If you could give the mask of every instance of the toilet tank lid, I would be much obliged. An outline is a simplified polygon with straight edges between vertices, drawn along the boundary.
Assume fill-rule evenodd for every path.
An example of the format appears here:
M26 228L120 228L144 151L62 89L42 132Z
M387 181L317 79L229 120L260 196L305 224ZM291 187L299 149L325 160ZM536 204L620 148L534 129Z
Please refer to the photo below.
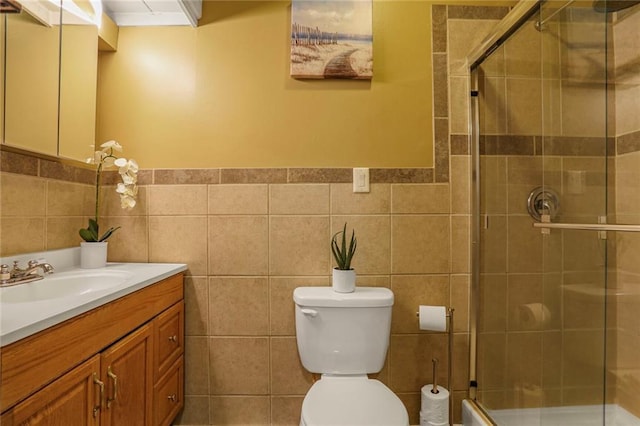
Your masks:
M336 292L330 287L299 287L294 290L293 297L295 303L299 306L332 307L383 307L392 306L394 301L394 297L393 293L390 289L382 287L356 287L355 291L351 293L342 293Z

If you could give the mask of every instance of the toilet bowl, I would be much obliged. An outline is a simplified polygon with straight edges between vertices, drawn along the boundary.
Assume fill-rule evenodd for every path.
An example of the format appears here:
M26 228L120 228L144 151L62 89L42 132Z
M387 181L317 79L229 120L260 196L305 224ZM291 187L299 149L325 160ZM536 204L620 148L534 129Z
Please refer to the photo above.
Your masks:
M370 379L365 376L348 377L330 376L323 376L321 380L317 381L308 392L303 401L300 426L405 426L409 425L407 412L402 402L394 393L378 380Z
M303 365L310 372L322 374L320 379L309 390L303 401L300 426L405 426L409 424L407 411L400 399L380 381L368 378L367 373L378 373L383 367L388 348L393 294L388 288L358 287L354 293L336 293L329 287L301 287L294 290L296 333L299 354Z

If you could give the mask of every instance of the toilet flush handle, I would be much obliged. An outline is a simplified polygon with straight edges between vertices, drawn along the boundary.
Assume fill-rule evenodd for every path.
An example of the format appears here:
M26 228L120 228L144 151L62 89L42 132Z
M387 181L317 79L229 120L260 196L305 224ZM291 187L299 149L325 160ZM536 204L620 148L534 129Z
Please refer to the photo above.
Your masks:
M318 311L317 311L313 309L306 308L302 308L301 311L305 316L314 317L315 317L318 315Z

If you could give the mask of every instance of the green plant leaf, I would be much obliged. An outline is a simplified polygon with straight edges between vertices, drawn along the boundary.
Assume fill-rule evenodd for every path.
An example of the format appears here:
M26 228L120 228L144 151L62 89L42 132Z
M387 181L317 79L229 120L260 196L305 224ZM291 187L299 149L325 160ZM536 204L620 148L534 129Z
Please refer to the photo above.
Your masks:
M102 242L108 239L114 232L120 228L119 226L115 228L113 228L113 227L107 230L98 240L98 242Z
M357 241L355 237L355 231L353 229L348 248L347 247L347 242L346 231L347 223L345 223L342 231L340 231L333 235L331 241L331 247L332 253L337 264L338 269L343 270L347 270L351 269L351 261L355 253L357 246ZM340 242L337 241L341 233L342 237Z
M87 242L96 242L98 237L94 235L89 229L84 229L84 228L79 230L79 233L82 239Z

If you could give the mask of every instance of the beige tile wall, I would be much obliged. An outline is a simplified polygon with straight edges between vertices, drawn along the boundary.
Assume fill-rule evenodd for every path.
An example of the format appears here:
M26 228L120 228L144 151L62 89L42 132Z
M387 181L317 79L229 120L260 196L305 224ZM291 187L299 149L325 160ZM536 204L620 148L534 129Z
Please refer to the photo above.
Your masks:
M329 242L331 237L345 222L354 227L359 240L358 252L354 260L359 285L387 286L395 292L396 300L393 315L391 342L386 366L378 377L400 396L410 410L412 423L418 424L420 387L431 381L430 360L434 356L446 361L447 340L445 334L419 332L415 312L419 304L442 304L456 308L454 387L457 405L466 393L468 378L468 313L469 295L468 216L462 212L452 215L454 200L463 198L450 184L372 184L370 194L353 194L351 184L332 183L275 184L147 185L141 205L148 205L148 224L143 220L113 237L112 260L124 260L134 254L127 243L132 232L142 238L135 254L148 252L148 261L186 262L189 266L187 285L187 352L186 377L187 407L179 420L179 424L245 424L248 407L255 424L298 424L301 400L313 382L313 377L301 367L296 348L292 293L296 286L329 285L332 262ZM121 223L132 216L111 215L108 223ZM107 191L107 204L118 202L116 196Z

